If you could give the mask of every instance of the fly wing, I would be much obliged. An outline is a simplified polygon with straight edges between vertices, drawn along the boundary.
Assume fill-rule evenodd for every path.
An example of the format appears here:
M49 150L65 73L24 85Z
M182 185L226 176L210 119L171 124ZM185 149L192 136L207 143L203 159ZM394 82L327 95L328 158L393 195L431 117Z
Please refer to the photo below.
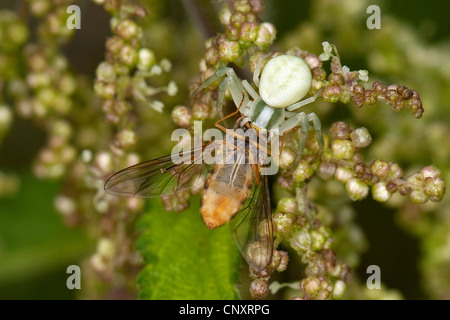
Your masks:
M116 173L107 180L104 187L105 191L112 194L122 196L150 198L155 198L167 195L171 195L177 192L193 188L201 184L205 179L210 166L202 162L198 163L203 151L207 145L205 145L200 148L193 149L183 155L179 164L174 163L171 155L140 163L124 169Z
M234 216L230 222L233 237L236 244L249 265L258 272L264 269L270 262L272 258L273 248L273 235L271 213L270 198L267 180L267 176L261 176L260 183L255 183L252 188L250 195L244 203L242 209Z

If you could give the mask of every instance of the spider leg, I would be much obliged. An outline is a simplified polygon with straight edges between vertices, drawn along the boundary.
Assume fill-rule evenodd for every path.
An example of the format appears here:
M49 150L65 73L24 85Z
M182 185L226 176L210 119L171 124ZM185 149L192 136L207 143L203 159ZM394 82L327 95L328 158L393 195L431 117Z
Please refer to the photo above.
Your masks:
M248 94L246 90L242 84L241 81L232 68L226 68L227 82L226 88L229 90L236 108L240 105L244 107L248 104L249 98Z
M299 138L298 152L297 154L295 163L301 159L305 145L306 141L307 132L310 127L308 118L304 112L296 114L288 119L280 126L280 130L279 134L287 133L299 126L301 127L301 132Z
M228 67L225 67L218 70L212 75L208 78L194 91L192 96L194 97L202 90L206 88L216 81L225 76L226 76L221 82L218 89L219 89L217 102L216 105L217 110L220 116L223 118L223 113L222 109L226 90L229 90L236 108L242 103L243 106L247 106L249 99L248 94L246 90L242 84L240 80L233 69ZM241 98L244 93L244 99Z
M319 95L321 91L320 89L317 93L310 97L306 99L302 100L287 107L287 111L292 111L297 109L303 106L311 103L315 101Z
M260 97L259 95L253 88L249 83L247 80L242 80L242 84L247 91L254 100L259 99L260 99Z
M262 63L264 60L272 55L272 53L268 53L266 54L265 54L258 59L253 76L253 81L258 88L259 86L259 78L262 71Z
M300 126L301 130L299 138L298 153L296 157L296 163L300 160L302 156L306 142L307 132L311 127L310 122L312 122L313 127L315 131L317 140L319 145L319 150L316 159L320 158L323 151L324 146L324 142L323 135L321 129L321 123L317 115L313 113L306 114L303 112L293 115L284 122L280 127L280 134L283 134L283 138L286 132L287 133Z
M219 79L226 75L229 70L229 69L233 70L231 68L227 67L225 67L218 70L212 75L201 83L199 87L193 92L192 97L194 97L202 90L206 88Z
M255 109L259 102L262 101L259 95L248 82L249 81L244 80L243 79L242 84L253 100L250 100L246 106L241 112L242 113L248 117L250 117L250 118L254 115Z
M318 117L315 113L309 113L307 117L309 122L310 120L313 124L314 129L316 134L317 142L318 140L319 150L316 159L316 160L320 159L323 151L324 145L324 140L323 135L321 129L321 123Z

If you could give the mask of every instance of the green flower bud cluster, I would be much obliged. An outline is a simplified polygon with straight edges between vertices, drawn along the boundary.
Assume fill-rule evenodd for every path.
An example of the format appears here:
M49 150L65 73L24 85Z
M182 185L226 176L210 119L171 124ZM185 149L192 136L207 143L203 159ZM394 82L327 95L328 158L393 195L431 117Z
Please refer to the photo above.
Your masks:
M255 45L261 49L265 48L273 43L276 33L275 27L269 23L262 23L258 17L263 11L263 5L261 0L236 0L230 1L231 5L223 7L220 13L221 22L226 26L225 34L229 40L237 42L242 49L248 48L252 45Z
M29 31L25 23L18 18L16 14L10 11L4 10L0 10L0 52L14 52L26 43L29 37Z
M111 24L113 36L106 41L106 60L98 65L96 72L95 90L98 96L104 99L103 108L109 121L116 125L123 122L128 122L129 112L132 108L130 102L134 101L147 106L161 113L164 105L161 101L154 99L155 95L161 92L165 92L172 97L178 90L175 82L171 81L167 86L159 87L149 86L148 79L171 70L171 63L166 59L157 62L154 52L149 48L142 45L144 31L140 25L134 21L134 17L145 15L145 10L137 5L123 4L116 8L110 1L104 4L106 9L113 13Z
M342 2L337 0L319 0L313 2L308 21L290 33L284 45L300 43L305 47L313 48L319 39L326 39L331 34L334 40L341 45L345 55L356 57L374 73L386 79L402 79L422 92L426 93L427 117L422 117L420 123L413 123L400 114L393 119L390 112L379 112L373 108L362 113L351 109L351 114L333 113L330 117L357 117L359 122L368 123L372 128L376 142L366 154L386 154L387 160L393 160L415 169L419 163L425 163L432 160L434 165L443 171L438 177L423 175L421 170L411 176L407 171L398 183L386 183L386 179L397 180L384 176L388 166L395 172L400 173L398 165L385 160L374 165L375 173L385 177L372 185L365 182L373 175L371 162L355 167L345 165L348 160L328 161L331 155L325 152L317 172L320 178L331 181L321 184L313 178L309 186L309 194L335 215L348 215L348 202L341 197L343 189L333 180L335 171L342 181L347 181L357 174L376 200L381 201L391 198L386 206L396 209L396 223L401 222L404 231L412 232L422 248L419 261L420 273L417 280L421 282L428 297L438 299L447 298L450 281L446 281L450 259L447 253L449 246L448 235L450 231L449 216L449 197L444 196L438 204L430 199L440 199L445 191L443 178L447 181L450 177L448 169L449 157L449 131L448 127L449 109L444 107L450 104L448 92L449 49L438 44L426 42L419 31L406 25L397 17L382 21L382 26L376 35L361 26L361 15L372 2L365 0L342 6ZM345 94L344 100L363 106L375 101L391 104L394 110L407 109L418 119L423 111L419 98L413 91L396 85L390 86L387 80L385 85L378 82L368 84L360 83L364 88L354 87L357 94L354 99L354 90L341 90L339 100ZM394 296L386 290L368 290L363 280L360 285L365 289L356 293L349 289L349 298L389 299ZM337 244L342 259L344 250L353 251L352 256L359 255L355 245ZM312 76L322 81L329 78L326 71L317 71ZM352 234L349 227L352 223L347 218L347 222L335 221L347 228L346 234ZM327 202L326 190L336 197L325 205L323 201ZM322 124L326 123L330 115L325 112L321 117ZM354 164L362 161L358 151L355 159ZM421 203L427 201L426 205L417 205L413 202ZM321 104L316 103L320 113ZM336 100L337 92L331 95ZM380 6L383 15L384 7Z
M299 204L304 202L295 198L283 198L278 201L276 210L272 220L275 239L275 247L286 240L290 245L301 257L306 266L305 273L307 277L300 281L300 288L304 293L303 299L319 299L340 298L344 293L346 284L349 280L349 268L347 265L338 263L336 259L336 254L331 248L333 241L330 230L319 222L320 221L299 209ZM266 282L262 283L261 281L267 281L271 272L276 270L280 272L286 269L288 260L287 252L281 251L274 251L271 265L268 269L269 274L263 278L253 277L256 279L251 283L256 286L250 289L252 297L262 297L258 293L266 291L264 290L255 290L263 285L265 289ZM305 210L309 210L311 203L304 205Z
M27 89L22 79L20 79L21 58L15 53L22 50L29 37L29 32L25 23L20 19L16 13L6 10L0 10L0 87L4 90L0 90L0 142L8 132L13 122L13 114L9 100L13 101L18 98L27 94Z
M334 254L331 248L333 242L330 230L314 217L312 206L303 194L299 199L299 190L307 187L315 173L324 180L334 179L344 184L346 192L351 200L358 201L368 197L371 191L373 199L380 202L384 202L390 199L393 193L397 192L402 195L407 195L414 203L424 203L429 200L434 201L441 201L445 193L446 186L439 170L432 166L425 167L419 172L405 178L402 169L397 163L380 160L375 160L369 163L365 163L359 149L369 147L372 138L367 129L363 127L353 130L344 122L334 122L330 129L331 137L325 136L325 145L322 157L318 163L311 152L314 148L314 134L308 134L304 155L293 167L283 171L278 180L281 187L291 192L296 190L297 198L284 198L278 202L277 209L272 218L276 246L283 240L288 240L290 245L301 257L306 266L305 273L308 277L301 281L301 289L304 293L303 299L315 299L342 298L349 280L349 266L336 263L336 258L329 260ZM291 150L293 144L289 137L286 140L285 147Z
M387 86L378 81L373 82L372 89L365 88L363 84L369 80L368 74L367 70L352 71L346 66L342 66L339 55L335 46L325 42L323 43L324 51L319 56L297 48L289 50L287 54L294 54L304 59L311 69L313 79L310 94L314 94L321 89L321 96L324 101L335 103L339 101L343 103L348 103L351 101L358 107L365 105L371 105L378 101L382 101L392 105L396 112L407 108L417 118L421 118L424 111L420 97L417 91L409 89L405 86L394 84ZM323 67L323 62L330 60L330 66L331 72L328 76Z
M49 134L50 136L47 141L47 145L42 149L41 149L33 167L34 172L37 177L44 178L58 178L64 176L68 167L76 159L76 150L74 146L70 144L70 140L73 136L72 127L66 120L61 119L50 123Z
M165 92L172 96L177 93L177 86L173 81L164 87L151 87L148 82L149 78L171 71L171 63L166 59L157 62L154 52L149 48L142 45L144 34L142 27L134 19L145 16L146 12L142 7L124 2L106 1L100 3L112 14L111 25L113 36L106 40L106 59L97 66L94 88L97 95L103 99L102 106L106 119L109 123L117 128L117 132L109 144L110 150L98 153L90 170L93 174L91 187L99 190L95 205L97 212L115 212L127 208L130 213L135 213L142 204L141 200L133 200L129 199L121 201L105 195L102 189L102 183L106 175L110 175L117 167L127 166L137 163L138 159L128 156L137 143L138 137L133 129L135 121L132 111L134 102L141 103L161 113L164 106L162 102L153 98L158 93ZM171 208L181 210L178 204L170 199L163 199L164 204Z
M76 150L72 140L73 123L66 120L66 117L70 117L74 111L74 95L77 89L77 81L74 76L69 70L68 63L65 57L52 49L50 45L40 44L28 44L25 51L28 65L28 72L24 80L16 78L9 83L9 95L14 98L17 112L23 117L36 119L48 133L47 145L41 150L34 164L34 172L39 177L61 178L76 156Z
M410 197L413 202L421 204L430 200L436 202L443 200L446 189L446 185L439 170L432 166L428 166L406 178L403 177L403 171L399 165L393 162L389 162L379 159L365 164L358 149L368 147L372 139L366 128L359 128L353 131L343 122L337 122L332 125L330 131L334 139L331 142L331 149L326 149L324 153L324 161L318 166L318 175L323 179L327 180L333 177L338 181L345 183L347 193L353 201L361 200L367 197L371 187L374 200L384 202L390 199L393 193L397 192L401 195Z
M126 291L134 292L133 282L142 262L133 246L134 236L132 224L144 203L143 199L115 197L104 192L103 187L106 178L119 168L128 167L141 161L140 157L133 151L139 138L135 130L136 120L135 104L149 107L161 113L165 104L154 98L157 94L164 92L171 96L177 94L177 85L172 81L166 86L154 87L150 85L149 80L164 73L171 71L171 63L166 59L157 62L155 53L148 47L144 46L144 30L136 20L146 15L146 9L130 1L96 0L96 4L101 4L111 15L110 26L113 35L106 40L106 49L105 60L97 66L94 87L95 94L102 99L101 108L109 125L106 129L105 137L109 137L109 150L97 149L93 153L86 149L81 154L82 164L78 163L80 171L85 172L79 176L86 177L81 182L79 177L73 177L74 182L81 190L76 196L76 203L98 220L98 231L101 236L97 250L90 258L90 266L97 276L97 281L105 282L118 277L125 279L123 286ZM167 208L181 210L176 200L166 198L162 200ZM83 205L83 198L90 199L91 205ZM176 196L183 197L182 193ZM114 130L114 135L109 134Z
M276 35L276 30L273 24L266 22L262 22L258 16L263 12L263 5L261 0L233 0L226 3L222 8L220 12L220 20L225 26L225 33L217 35L207 40L205 44L205 53L199 65L201 74L199 79L203 81L210 76L218 69L231 63L239 65L244 65L245 58L249 51L257 51L265 50L274 42ZM205 90L195 98L194 105L198 105L202 111L198 112L193 111L195 120L201 120L213 118L216 114L214 109L209 107L215 105L216 95L211 94L211 90L218 88L213 85L207 90ZM192 91L196 89L193 85Z
M67 20L70 14L67 13L67 8L76 1L70 0L62 2L61 1L43 0L26 0L30 9L30 13L35 17L43 21L38 25L37 32L41 39L45 41L55 41L59 43L63 43L69 40L75 32L75 29L67 28Z
M33 117L42 119L52 115L63 116L67 115L72 111L73 105L73 95L76 89L77 84L73 75L69 70L68 61L64 56L51 51L50 48L44 45L39 45L29 44L26 49L29 70L26 79L26 84L30 90L31 88L30 97L20 96L17 106L19 114L25 117ZM20 82L16 82L17 87ZM21 88L15 88L16 91Z
M417 119L421 118L424 110L419 93L415 90L408 89L406 86L401 86L396 84L392 84L388 86L379 81L375 81L372 86L372 89L367 89L360 85L355 85L353 88L353 94L352 101L357 107L361 107L366 104L369 105L373 104L377 101L383 101L393 106L394 111L400 111L404 109L409 109L410 113L414 115Z
M34 43L28 43L30 31L23 16L19 18L18 14L11 11L0 11L0 71L3 89L0 101L6 100L20 116L34 119L48 134L47 144L40 152L33 166L34 171L38 177L60 178L74 161L77 153L73 141L73 121L67 121L65 117L72 117L76 92L78 83L74 75L69 69L68 61L60 51L60 47L73 32L66 27L67 14L66 10L71 1L62 3L48 0L27 1L28 12L36 18L36 39ZM12 110L2 105L0 109L0 140L11 124L13 116Z

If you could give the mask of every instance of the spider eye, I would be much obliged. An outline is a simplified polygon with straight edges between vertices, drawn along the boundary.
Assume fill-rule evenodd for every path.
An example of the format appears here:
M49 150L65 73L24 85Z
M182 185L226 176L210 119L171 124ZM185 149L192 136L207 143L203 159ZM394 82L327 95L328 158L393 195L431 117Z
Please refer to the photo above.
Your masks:
M274 58L269 61L264 68L261 75L259 87L259 92L262 99L269 106L277 108L284 108L302 99L310 90L312 79L311 70L304 60L298 57L290 55L282 55Z

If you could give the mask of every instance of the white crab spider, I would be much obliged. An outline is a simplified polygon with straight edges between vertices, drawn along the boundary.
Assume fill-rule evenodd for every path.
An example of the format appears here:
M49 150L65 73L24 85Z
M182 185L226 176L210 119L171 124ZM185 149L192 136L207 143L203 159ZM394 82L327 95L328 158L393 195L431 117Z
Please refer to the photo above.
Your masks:
M312 122L319 145L319 157L322 152L324 143L320 121L315 113L291 112L307 104L314 102L320 91L313 96L302 100L311 88L312 79L311 70L304 60L299 57L291 55L280 55L269 60L261 72L262 61L266 57L261 57L258 62L253 75L253 81L259 89L259 95L246 80L240 80L233 69L229 67L225 67L218 70L201 84L193 94L194 96L217 80L225 76L220 84L216 107L219 115L223 117L222 107L227 87L237 108L242 103L240 112L251 121L253 126L262 131L278 129L278 134L282 135L297 127L301 127L298 158L301 158L305 143L307 131L311 128L310 122Z

